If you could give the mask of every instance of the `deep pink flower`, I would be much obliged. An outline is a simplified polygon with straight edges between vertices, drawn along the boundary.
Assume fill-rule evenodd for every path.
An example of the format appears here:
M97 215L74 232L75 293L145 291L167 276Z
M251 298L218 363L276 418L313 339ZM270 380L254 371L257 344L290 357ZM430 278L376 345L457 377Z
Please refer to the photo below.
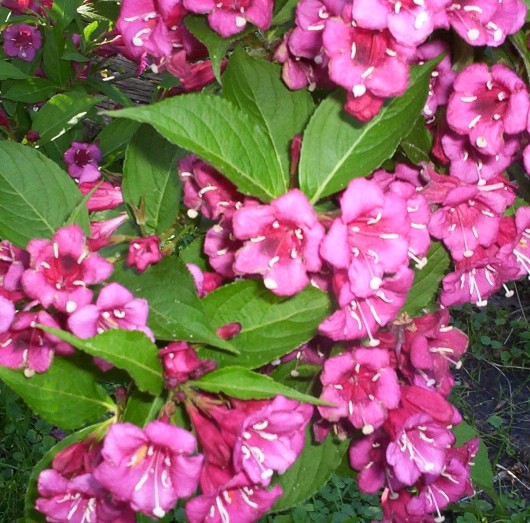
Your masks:
M10 300L5 298L0 295L0 334L5 333L10 327L15 317L15 307L14 303Z
M223 277L233 279L235 276L233 269L235 254L239 248L244 244L233 235L232 217L223 216L219 223L212 226L206 233L204 244L204 253L208 256L209 262L213 269Z
M112 243L114 239L112 235L116 230L128 220L128 216L126 212L122 212L115 217L107 220L103 220L92 222L90 224L91 237L87 240L91 251L96 251Z
M22 299L25 295L22 289L21 279L25 270L29 265L29 254L25 251L14 246L9 241L0 241L0 296L4 296L14 302Z
M301 291L309 282L308 272L315 272L321 269L321 261L318 251L325 229L319 222L316 214L306 197L300 190L294 189L274 200L268 205L258 205L244 206L235 212L233 216L234 237L245 242L236 253L233 267L235 274L262 274L265 286L276 294L289 296Z
M504 134L516 134L526 129L529 107L528 92L525 84L515 73L503 65L496 64L489 70L486 64L476 63L465 68L457 77L454 83L454 91L450 98L447 110L447 122L452 129L459 134L469 136L471 142L481 153L489 155L498 155L504 147Z
M104 211L114 209L123 203L123 197L121 187L113 185L108 182L87 182L83 183L80 183L78 187L85 196L95 189L91 194L87 202L87 207L90 212Z
M383 511L383 518L382 523L442 523L443 519L435 520L429 513L415 514L411 514L407 509L408 504L412 498L412 495L405 489L395 492L388 488L386 488L383 492L381 500L381 504Z
M46 311L35 312L18 312L6 332L0 334L0 365L11 369L24 369L24 375L29 378L36 373L43 373L50 367L54 354L69 355L73 353L74 349L54 336L36 328L37 323L55 328L61 327Z
M530 207L525 206L520 208L516 211L515 218L515 233L513 241L509 248L510 248L515 258L519 271L516 277L528 276L530 279Z
M51 9L53 4L53 0L2 0L2 6L7 8L18 14L24 14L31 10L33 13L42 14L43 12L43 8Z
M210 60L200 60L196 62L192 62L184 49L172 54L170 58L163 64L166 70L179 79L180 83L177 87L171 89L170 94L172 95L184 92L192 92L199 91L204 87L214 81L215 77ZM221 63L221 71L224 71L227 61L223 60Z
M117 283L112 282L101 289L95 304L89 304L75 311L68 319L68 327L79 338L86 339L111 329L136 330L143 332L154 342L153 332L146 326L149 309L147 300L140 298L135 298L129 290Z
M3 31L3 49L6 55L10 57L16 57L27 62L31 62L35 57L37 50L41 48L42 40L40 31L35 27L25 24L12 24Z
M363 434L367 435L383 425L387 415L387 410L397 408L400 400L400 390L395 371L390 366L390 356L388 350L371 348L371 349L361 348L332 357L324 363L324 369L320 379L323 385L321 399L336 406L332 407L319 406L318 410L322 416L330 421L335 422L342 418L347 418L354 427L362 430Z
M163 257L160 251L160 237L153 235L135 239L130 242L126 262L128 266L136 268L139 272L143 272L151 265L158 263Z
M112 274L113 268L112 264L96 253L91 253L87 245L85 236L79 226L71 225L60 229L53 235L52 240L35 239L30 241L27 248L31 258L30 267L23 273L22 280L24 290L28 296L39 301L45 307L52 305L63 312L72 313L79 308L89 304L92 298L92 291L86 286L101 283Z
M206 373L215 369L217 365L213 360L207 359L200 359L192 346L185 342L181 341L169 343L165 348L160 349L159 356L163 364L166 381L169 387L172 388L191 379L197 379Z
M196 265L188 262L186 265L193 278L198 296L201 298L220 287L223 283L224 279L220 274L212 272L203 271Z
M263 30L268 29L272 20L272 16L273 4L272 0L223 0L219 1L213 0L183 0L184 7L193 13L208 14L208 22L211 28L225 38L243 31L248 21Z
M119 500L127 501L135 511L143 513L152 517L160 518L173 508L179 498L190 496L196 491L203 459L201 455L193 456L196 449L196 442L194 437L184 429L158 421L152 421L143 429L129 423L117 423L112 425L105 438L102 453L104 461L94 470L94 477Z
M270 402L266 402L262 408L252 413L244 420L235 444L233 457L235 470L245 472L251 482L257 485L268 486L275 471L282 475L295 461L303 449L305 438L305 429L312 415L313 407L281 396L277 396Z
M93 182L99 179L101 175L98 165L102 157L99 147L95 144L82 143L73 141L69 149L64 154L64 161L67 166L67 170L71 177L77 179L80 183Z

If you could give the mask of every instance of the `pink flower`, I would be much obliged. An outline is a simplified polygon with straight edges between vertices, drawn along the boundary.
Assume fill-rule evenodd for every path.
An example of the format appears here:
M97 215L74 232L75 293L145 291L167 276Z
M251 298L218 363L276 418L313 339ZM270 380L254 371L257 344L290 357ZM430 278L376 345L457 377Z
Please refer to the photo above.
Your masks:
M9 241L0 241L0 296L3 296L15 302L25 297L22 287L21 280L23 274L29 263L29 254L25 251L14 246Z
M71 146L64 154L64 161L67 166L67 170L71 177L77 179L80 183L93 182L99 179L101 175L98 165L102 158L100 150L98 146L94 144L83 143L74 141Z
M235 0L231 1L223 0L220 3L215 0L183 0L183 5L190 11L194 13L204 14L208 14L208 22L211 28L225 38L241 32L246 26L248 21L260 29L268 29L272 20L272 16L273 4L272 0Z
M90 226L91 236L88 240L88 245L92 251L96 251L112 243L114 239L112 235L116 230L128 220L128 216L126 212L124 212L117 215L116 217L105 220L90 222Z
M324 363L324 369L320 379L323 385L321 399L336 406L334 407L318 407L320 414L326 419L335 422L344 417L357 429L362 429L363 434L367 435L383 425L387 415L387 410L397 408L400 400L400 391L395 371L390 366L390 359L389 352L384 349L368 349L361 348L332 357Z
M72 313L79 308L89 304L92 298L92 291L86 286L101 283L112 274L113 268L112 264L97 254L90 252L86 243L86 238L78 225L71 225L60 229L53 235L52 240L34 239L29 242L27 249L31 257L30 266L23 274L22 279L24 290L28 296L39 301L45 307L52 305L63 312Z
M504 134L516 134L526 129L529 107L528 92L525 84L515 73L501 64L497 64L492 67L490 72L486 64L478 63L466 67L457 77L454 83L454 91L450 98L447 110L447 122L452 129L459 134L469 136L471 142L482 154L495 155L500 153L504 146Z
M288 399L282 396L276 396L272 401L268 402L260 409L250 413L243 423L235 444L233 456L235 471L243 470L251 482L257 485L268 486L275 471L282 475L295 461L303 449L305 438L304 430L310 420L313 410L312 406Z
M150 265L158 263L163 257L159 249L160 240L158 236L153 235L135 239L130 242L128 253L126 261L127 265L131 267L135 267L139 272L144 272Z
M10 327L15 317L15 306L12 301L0 296L0 334L5 333Z
M236 253L233 267L235 274L263 274L265 286L276 294L289 296L301 291L309 282L308 272L315 272L321 269L321 261L318 251L325 229L319 222L316 214L304 194L299 189L294 189L273 201L269 205L245 206L236 211L233 216L233 229L235 238L245 241L243 245Z
M232 217L223 216L218 224L213 225L206 233L204 244L204 253L208 256L209 262L213 269L222 276L231 279L235 277L233 266L236 252L244 244L233 235Z
M37 50L41 48L42 40L40 31L35 27L25 24L12 24L3 31L3 48L6 55L10 57L16 57L27 62L31 62L35 57Z
M105 438L102 453L104 461L94 470L94 477L119 500L128 501L134 510L159 519L173 508L179 498L190 496L196 491L203 459L202 455L192 456L196 449L196 442L194 437L184 429L158 421L153 421L143 429L129 423L117 423L112 425Z
M129 290L117 283L114 282L102 287L95 304L89 304L75 311L68 319L68 327L79 338L86 339L111 329L136 330L143 332L154 342L154 337L151 330L146 326L149 309L147 299L135 298Z
M188 262L186 265L193 278L198 296L201 298L220 287L223 283L223 278L219 273L203 271L196 265Z
M20 312L15 316L7 330L0 334L0 365L11 369L24 369L24 375L29 378L36 373L44 373L51 365L54 354L69 355L73 353L74 349L54 336L36 328L37 323L56 328L61 327L46 311L35 312Z
M114 209L123 203L122 191L120 186L115 186L107 182L87 182L83 183L80 183L78 187L85 196L95 189L91 194L87 202L87 207L90 212L104 211Z

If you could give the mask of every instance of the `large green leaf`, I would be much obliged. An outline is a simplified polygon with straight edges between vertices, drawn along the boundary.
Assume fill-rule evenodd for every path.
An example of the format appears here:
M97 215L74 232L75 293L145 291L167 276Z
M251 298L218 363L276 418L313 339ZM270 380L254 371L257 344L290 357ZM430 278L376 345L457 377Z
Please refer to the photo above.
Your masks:
M284 494L276 503L273 508L274 511L281 511L293 507L313 495L324 484L328 481L330 476L341 463L343 457L348 448L350 441L347 439L341 442L335 440L331 433L322 444L318 444L313 441L311 426L306 429L306 439L304 449L296 462L284 475L279 477L278 482L282 487Z
M319 323L329 314L331 305L327 294L310 286L296 295L288 298L276 296L264 287L260 280L247 280L226 285L209 294L202 300L206 313L215 327L238 321L242 327L241 332L231 340L232 345L242 352L236 357L229 354L214 352L207 349L201 350L201 355L214 358L222 365L236 365L248 368L257 368L286 354L312 338L316 333Z
M343 108L344 98L342 93L334 93L320 104L310 121L304 134L300 162L300 186L313 203L324 197L344 189L351 179L368 176L387 159L393 155L402 138L409 132L424 106L427 97L430 74L437 61L431 61L424 65L412 68L409 88L403 96L394 98L371 120L364 124L347 114Z
M241 109L249 113L265 128L272 139L276 155L286 177L290 166L290 145L294 135L301 132L307 123L314 109L314 103L309 93L305 90L290 91L280 79L281 69L279 65L263 60L252 58L243 50L239 47L233 54L223 76L223 97L231 101Z
M124 165L123 192L125 202L134 209L138 209L143 213L145 231L150 234L161 234L174 224L180 208L181 183L178 175L176 161L178 154L182 155L182 150L161 137L153 128L147 125L143 125L138 129L128 147Z
M170 141L196 154L219 170L245 193L267 201L279 196L287 190L286 180L274 152L274 148L270 138L259 122L224 99L217 96L194 94L188 94L171 98L155 104L116 111L107 113L113 117L127 118L152 125L161 134Z
M45 101L57 93L58 87L48 79L38 78L30 78L22 80L10 80L5 82L2 87L2 98L9 100L26 103L35 103Z
M137 296L148 300L150 313L148 323L156 338L169 341L176 340L182 340L198 343L206 343L225 350L235 352L234 347L228 342L217 336L204 309L202 304L197 295L192 277L184 264L175 257L166 257L159 263L149 268L142 274L138 274L135 270L117 267L111 278L129 289Z
M104 160L121 158L124 156L127 145L130 141L140 125L138 122L127 120L114 120L104 127L97 136L97 140Z
M24 523L46 523L45 515L35 509L35 500L39 497L38 488L38 479L40 472L46 469L51 468L53 459L60 451L69 446L85 439L93 432L98 429L99 425L92 425L67 436L60 441L43 455L43 456L33 468L28 483L25 497L24 510Z
M8 142L0 142L0 220L0 237L24 248L31 238L49 238L68 218L83 198L72 179L52 161L36 150L16 143ZM85 209L78 213L76 222L87 228L89 212Z
M271 377L256 373L246 368L235 366L229 366L206 374L199 380L187 382L192 386L211 392L218 393L223 393L230 396L241 399L262 399L271 398L280 394L286 397L300 401L317 405L326 405L327 403L320 400L314 396L305 394L297 390L275 381Z
M427 260L427 264L421 269L416 269L413 284L408 294L406 302L401 311L406 312L411 316L416 316L424 314L426 310L433 308L436 296L439 290L440 283L450 265L450 257L441 242L433 242L426 256Z
M62 87L66 87L69 77L73 75L73 69L69 62L61 60L65 47L65 40L63 27L60 23L55 25L47 25L45 28L42 66L47 78L48 78Z
M39 145L52 141L64 133L79 122L87 113L91 107L97 103L97 99L79 91L71 91L71 92L55 95L39 109L33 120L32 129L40 133Z
M71 358L55 357L52 365L49 370L41 374L35 374L30 378L26 378L22 371L0 367L0 379L21 396L34 412L51 424L56 425L64 429L75 429L87 423L96 421L109 411L115 410L114 404L105 390L96 380L93 374L84 368L78 359Z
M80 339L68 332L44 326L40 326L43 330L52 334L82 351L96 357L104 359L118 368L126 371L134 380L141 391L157 395L162 391L164 384L162 367L158 355L159 351L156 345L143 333L139 331L131 331L115 329L104 332L92 338L86 339Z
M22 80L30 77L15 66L6 60L0 60L0 80L13 79L18 79Z

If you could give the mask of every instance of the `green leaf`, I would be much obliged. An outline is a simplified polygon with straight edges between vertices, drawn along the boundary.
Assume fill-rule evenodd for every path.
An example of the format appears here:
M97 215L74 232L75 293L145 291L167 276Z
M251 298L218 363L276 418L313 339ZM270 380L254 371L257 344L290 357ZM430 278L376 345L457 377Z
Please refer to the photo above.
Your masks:
M220 84L222 83L221 76L221 63L231 45L236 38L241 38L241 33L234 38L224 38L210 28L204 16L187 16L184 21L187 28L197 39L207 47L209 56L211 61L212 69L216 79Z
M85 3L78 8L77 12L84 18L88 20L108 20L115 23L119 15L120 9L120 2L113 0L107 0L90 3Z
M522 29L520 31L510 36L509 35L509 39L514 46L517 52L521 58L523 62L525 68L526 76L526 82L530 81L530 52L527 45L527 38L525 33Z
M345 188L349 181L355 178L368 176L387 159L392 156L401 140L410 130L424 106L427 97L430 74L438 61L434 60L422 66L412 68L409 88L403 96L391 99L373 119L364 124L347 114L343 108L344 103L343 94L334 93L321 103L316 110L307 127L303 138L300 162L300 187L314 203L324 197L335 193Z
M48 78L56 83L60 86L66 86L68 78L73 73L72 68L70 63L61 60L65 47L65 40L62 25L59 24L54 26L47 26L44 37L43 54L43 68Z
M183 263L175 257L165 257L161 262L148 268L144 273L140 274L133 270L117 266L111 278L131 290L135 296L148 299L150 312L148 324L157 339L170 341L181 340L198 343L205 343L236 353L236 349L229 343L216 335L196 293L194 283L191 275Z
M279 196L287 190L286 181L276 157L271 139L257 121L226 100L217 96L197 94L186 94L154 104L106 113L114 117L126 118L153 125L160 134L170 141L194 153L219 170L238 187L240 191L267 201Z
M114 159L121 159L124 155L127 144L131 141L132 137L140 125L138 122L127 120L113 120L101 130L97 137L97 141L104 159L108 159L110 157Z
M141 427L143 427L151 421L153 421L157 416L164 404L164 399L159 396L153 397L152 395L140 392L139 390L135 389L129 396L127 402L122 418L122 422L129 422Z
M275 381L271 378L262 374L257 373L245 368L236 366L229 366L206 374L199 380L188 381L189 385L209 392L222 393L235 398L244 399L262 399L271 398L280 394L286 397L307 403L318 405L324 405L328 404L311 395L304 394L287 386Z
M113 100L124 107L129 107L133 105L133 101L117 87L109 82L101 79L93 78L89 78L81 84L89 91L102 94Z
M83 0L54 0L52 8L52 15L55 21L59 21L62 27L66 28L76 15L77 8L83 3Z
M421 114L405 138L403 138L400 145L407 157L412 163L417 165L423 162L430 162L430 157L429 155L432 148L432 136L425 126L425 120Z
M135 134L128 146L124 164L123 193L125 203L143 212L145 221L145 231L150 234L161 234L173 225L179 213L180 207L181 183L178 175L176 159L183 155L183 151L163 138L151 127L147 125L142 125Z
M274 15L272 21L272 25L278 25L283 24L293 19L295 11L296 6L299 2L299 0L287 0L285 1L276 2L275 5Z
M96 357L102 358L120 369L124 370L134 379L137 386L142 392L146 392L156 395L162 391L164 384L162 367L159 359L157 346L150 340L145 333L138 331L131 331L116 329L109 330L89 339L80 339L68 332L42 325L41 329L52 334L80 350Z
M47 100L55 94L59 88L49 80L40 78L29 78L24 80L14 80L4 83L2 91L2 97L9 100L26 103L35 103Z
M55 95L39 109L34 118L32 125L32 129L40 133L40 138L37 144L41 145L54 140L63 134L69 129L76 125L99 100L82 92L74 91Z
M93 374L84 368L77 358L66 358L56 356L50 369L44 373L35 375L27 379L21 371L0 367L0 379L21 396L33 411L51 424L68 430L80 427L87 423L96 421L109 411L115 410L114 404L105 390L96 380Z
M37 486L38 484L38 478L41 472L46 469L51 468L54 457L63 449L77 442L84 440L101 425L92 425L67 436L46 452L33 468L29 479L25 497L24 510L24 523L46 523L45 515L35 509L35 502L39 495Z
M241 332L231 340L231 344L242 353L237 357L222 353L216 353L207 349L201 350L201 357L212 357L222 365L236 365L248 368L257 368L290 352L313 337L316 333L318 325L330 312L331 306L329 296L321 291L310 286L294 296L287 298L274 295L264 287L260 280L247 280L226 285L207 295L202 301L206 314L216 328L228 323L239 322L242 327Z
M63 225L71 213L82 200L83 196L71 178L52 161L36 150L16 143L8 142L0 142L0 208L0 237L24 248L31 238L50 238L57 229ZM86 209L78 215L77 223L86 224L88 220L88 213Z
M413 283L401 312L406 312L411 316L416 316L424 314L425 310L433 307L435 299L439 290L440 283L450 265L450 257L440 242L433 242L426 256L427 260L427 264L421 269L416 269Z
M14 79L18 79L22 80L30 77L8 61L6 60L0 60L0 80Z
M223 77L223 97L229 100L241 109L249 113L266 129L272 140L278 163L280 163L288 185L288 174L290 166L290 145L294 136L302 131L314 110L314 103L308 91L304 90L290 91L281 80L281 67L268 61L252 58L239 47L232 55Z
M478 452L473 461L474 465L471 469L471 478L474 484L478 486L490 494L495 492L492 466L488 456L487 449L481 439ZM460 446L479 435L476 429L467 423L463 422L452 429L456 437L456 445Z
M306 439L303 451L292 467L288 469L284 475L280 476L277 482L281 485L284 493L274 506L272 511L281 511L293 507L312 496L322 485L326 483L333 472L341 463L342 459L348 448L350 441L347 439L341 442L334 440L331 433L322 444L318 444L313 441L311 426L306 429Z

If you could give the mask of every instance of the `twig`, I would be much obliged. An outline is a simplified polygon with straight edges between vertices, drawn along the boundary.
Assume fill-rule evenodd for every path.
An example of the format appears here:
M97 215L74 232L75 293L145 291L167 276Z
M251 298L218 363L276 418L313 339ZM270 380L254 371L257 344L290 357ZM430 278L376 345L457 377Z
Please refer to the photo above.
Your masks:
M497 463L496 467L502 470L514 480L515 480L519 483L526 489L530 491L530 487L527 485L521 480L511 471L505 467Z

